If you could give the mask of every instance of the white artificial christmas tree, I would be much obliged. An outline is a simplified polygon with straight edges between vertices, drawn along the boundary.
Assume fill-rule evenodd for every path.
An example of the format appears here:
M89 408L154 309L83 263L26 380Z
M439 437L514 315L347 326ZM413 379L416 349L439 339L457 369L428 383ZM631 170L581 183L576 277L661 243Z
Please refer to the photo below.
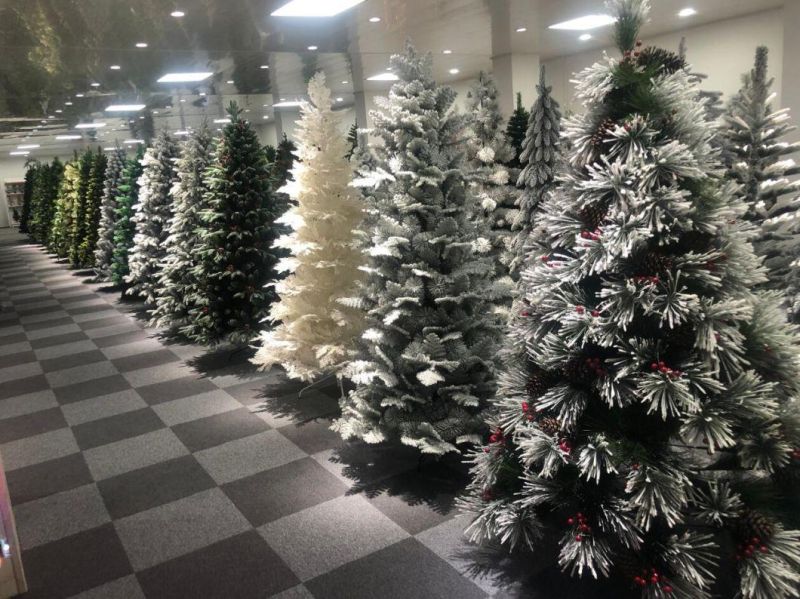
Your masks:
M104 191L101 206L101 212L97 244L95 251L95 270L101 280L109 280L111 275L111 266L113 261L114 243L114 227L116 220L117 196L120 192L119 188L123 180L123 171L126 161L126 155L124 149L116 148L109 155L105 173Z
M193 268L198 265L198 252L202 245L198 230L203 228L202 212L205 207L205 195L208 191L205 178L206 171L213 159L214 141L210 129L205 124L193 132L185 144L181 157L177 162L177 181L172 188L173 206L174 213L166 240L166 257L159 275L156 306L151 314L153 325L166 326L176 329L186 325L190 308L198 297L199 291Z
M159 274L162 263L166 256L166 241L172 216L172 199L170 192L176 180L175 162L179 154L179 147L167 131L162 131L157 135L152 147L147 150L142 160L143 170L139 183L139 195L132 220L135 224L134 244L129 255L129 273L124 280L130 285L126 294L142 296L146 304L154 305L159 285Z
M450 110L456 93L433 82L431 55L419 56L409 44L404 54L392 56L391 65L400 80L391 87L389 97L376 99L379 109L373 113L374 133L384 143L376 149L379 168L373 173L372 214L377 221L371 229L369 275L362 292L369 324L362 337L362 358L349 365L347 375L358 387L342 400L342 416L333 426L346 438L358 438L374 444L393 437L426 453L441 454L457 450L456 442L471 439L482 428L481 413L494 389L494 359L500 331L499 319L493 313L493 304L508 292L494 283L494 267L489 239L481 237L473 219L475 203L467 188L462 151L463 121Z
M363 220L365 207L359 191L350 186L354 168L346 156L352 146L340 132L340 118L332 111L331 91L326 87L324 74L320 73L311 78L308 89L310 102L303 105L295 133L298 159L292 169L292 181L286 188L295 204L277 221L290 227L292 232L277 239L276 246L289 250L290 256L279 262L279 271L291 273L274 285L280 300L271 306L270 317L276 328L262 332L259 349L252 361L265 370L276 364L282 365L290 377L308 381L321 374L339 370L345 362L353 358L356 339L363 329L363 312L347 302L357 293L356 289L364 274L362 270L365 260L357 230Z

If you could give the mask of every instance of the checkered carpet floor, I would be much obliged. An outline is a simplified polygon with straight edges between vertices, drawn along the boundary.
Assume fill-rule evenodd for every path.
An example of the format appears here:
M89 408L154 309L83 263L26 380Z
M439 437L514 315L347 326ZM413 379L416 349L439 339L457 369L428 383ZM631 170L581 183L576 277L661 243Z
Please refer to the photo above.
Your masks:
M396 447L372 447L344 443L327 428L336 408L337 388L311 388L298 397L299 386L277 373L257 373L242 356L165 342L134 315L138 305L119 301L119 294L87 281L89 273L75 273L11 230L0 231L0 449L5 466L31 591L26 597L139 598L452 598L509 597L510 581L476 570L461 535L465 521L456 517L454 498L465 482L464 471L454 464L418 461L415 452Z

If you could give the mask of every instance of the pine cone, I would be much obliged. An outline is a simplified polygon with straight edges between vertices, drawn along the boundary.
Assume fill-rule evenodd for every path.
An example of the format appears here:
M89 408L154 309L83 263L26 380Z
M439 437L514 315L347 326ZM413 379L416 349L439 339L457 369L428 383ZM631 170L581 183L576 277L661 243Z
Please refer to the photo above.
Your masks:
M594 231L600 227L605 219L607 212L607 206L605 202L598 202L583 208L580 212L580 217L585 226L586 230L590 231Z
M531 373L526 386L526 391L531 398L537 398L544 394L552 384L552 376L544 370L536 367Z
M548 435L552 436L556 435L560 432L561 428L560 422L556 419L551 417L545 417L537 422L539 429Z
M748 540L754 537L758 537L762 539L769 539L775 532L775 527L773 522L768 518L762 514L750 508L746 508L741 514L739 519L736 524L736 532L740 539Z
M639 270L641 275L660 275L665 273L671 271L674 265L674 261L672 257L661 254L657 252L648 252L642 257Z
M591 367L584 358L574 358L565 364L562 369L563 376L570 382L580 384L587 384L594 378L594 373Z
M685 60L673 52L662 48L652 47L648 47L638 53L637 62L640 67L654 67L663 73L671 74L685 68L686 64Z
M591 144L596 147L600 146L604 141L608 131L614 128L615 124L614 120L610 118L605 118L599 125L590 139Z

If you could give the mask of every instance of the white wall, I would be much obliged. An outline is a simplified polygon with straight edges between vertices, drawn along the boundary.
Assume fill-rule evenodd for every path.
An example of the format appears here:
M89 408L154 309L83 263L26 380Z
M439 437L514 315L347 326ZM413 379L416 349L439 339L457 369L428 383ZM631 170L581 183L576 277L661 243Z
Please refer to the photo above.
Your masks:
M695 72L709 75L702 85L705 90L724 92L724 100L739 90L741 81L741 75L752 68L756 46L765 45L769 48L770 73L776 79L772 89L778 94L774 106L781 106L781 79L783 60L783 9L779 8L738 18L721 21L651 38L644 38L645 45L650 44L677 51L681 37L686 36L687 59ZM570 81L577 72L602 58L602 50L598 50L545 60L547 79L553 87L553 95L561 104L563 109L570 109L577 112L581 111L581 105L574 101L574 88ZM608 47L609 53L614 57L616 50Z

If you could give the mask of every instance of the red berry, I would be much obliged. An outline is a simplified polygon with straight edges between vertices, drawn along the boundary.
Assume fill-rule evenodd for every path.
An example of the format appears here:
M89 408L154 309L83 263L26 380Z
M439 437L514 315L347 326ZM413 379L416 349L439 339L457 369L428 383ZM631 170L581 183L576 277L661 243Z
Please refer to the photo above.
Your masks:
M549 260L549 256L545 255L544 254L541 258L542 263L543 262L547 262Z
M659 365L657 363L653 362L650 366L651 370L655 371L659 369Z
M574 519L571 517L567 519L567 524L569 525L573 525L574 523Z
M673 592L673 588L669 585L666 585L662 587L662 591L667 594L669 594Z
M658 574L653 574L650 579L650 581L652 584L656 584L659 582L659 578Z
M597 310L593 310L592 309L591 314L594 317L598 317L600 316L600 312Z
M581 305L577 305L575 308L575 310L578 314L582 314L585 312L585 308Z
M530 406L529 406L528 402L524 402L524 400L521 405L523 413L524 412L528 412Z
M578 512L577 515L578 519L583 519L584 517L583 513L582 512Z
M767 553L768 549L766 546L762 545L759 549L761 553Z
M583 539L581 535L576 535L575 538L576 541L581 542Z

